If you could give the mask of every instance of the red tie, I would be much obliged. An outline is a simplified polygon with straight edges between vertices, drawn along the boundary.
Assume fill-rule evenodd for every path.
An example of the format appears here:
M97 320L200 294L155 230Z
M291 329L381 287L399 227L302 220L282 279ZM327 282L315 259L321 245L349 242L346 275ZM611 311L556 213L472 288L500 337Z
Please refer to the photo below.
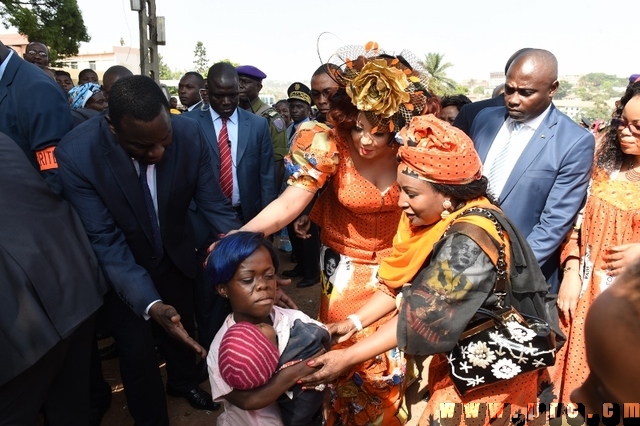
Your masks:
M231 199L233 191L232 160L230 144L227 128L227 119L222 117L222 126L218 136L218 142L220 158L220 184L223 194Z

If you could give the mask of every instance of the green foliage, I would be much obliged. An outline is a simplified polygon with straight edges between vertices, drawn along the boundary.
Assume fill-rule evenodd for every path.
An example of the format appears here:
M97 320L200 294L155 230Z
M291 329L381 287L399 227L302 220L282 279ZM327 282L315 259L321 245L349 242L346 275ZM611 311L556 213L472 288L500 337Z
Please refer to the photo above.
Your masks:
M237 67L241 65L238 63L234 62L227 58L223 59L221 59L220 62L223 62L228 63L235 67Z
M5 27L14 26L20 34L26 35L29 41L39 41L50 47L50 61L53 65L58 58L78 54L80 43L90 41L90 37L87 32L82 15L76 0L0 0L0 17Z
M567 81L563 80L560 80L562 81L559 81L559 86L557 91L554 97L554 99L559 100L566 98L572 91L573 87L573 85Z
M172 70L164 61L162 55L158 54L159 66L159 74L160 80L175 80L179 79L185 73L180 70Z
M607 121L611 119L612 109L603 99L596 99L593 107L586 109L582 115L593 121L594 120L599 119Z
M436 53L428 53L425 57L425 59L422 63L426 70L430 78L429 89L435 94L439 96L444 96L455 92L457 85L455 81L446 76L446 69L451 68L452 64L448 62L444 63L444 54Z
M615 90L614 87L625 88L628 82L627 79L603 73L590 73L580 77L578 84L579 88L576 89L576 93L582 100L589 101L594 100L598 97L611 98L622 96L624 90Z
M482 86L476 86L473 90L473 94L477 94L480 95L484 94L486 87Z
M206 49L204 45L201 41L198 41L195 48L194 53L195 58L193 62L195 66L194 70L202 75L206 78L207 76L209 65L209 61L207 57Z
M458 94L467 95L471 92L470 91L469 87L461 85L456 83L453 94Z

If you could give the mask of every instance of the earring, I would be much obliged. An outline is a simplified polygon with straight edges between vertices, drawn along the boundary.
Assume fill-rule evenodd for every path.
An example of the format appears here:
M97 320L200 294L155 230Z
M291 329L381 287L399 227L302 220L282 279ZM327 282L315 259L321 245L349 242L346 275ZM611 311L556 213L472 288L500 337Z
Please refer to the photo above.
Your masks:
M452 206L451 202L448 198L444 200L442 204L443 209L444 209L441 214L441 217L444 221L450 214L449 210Z

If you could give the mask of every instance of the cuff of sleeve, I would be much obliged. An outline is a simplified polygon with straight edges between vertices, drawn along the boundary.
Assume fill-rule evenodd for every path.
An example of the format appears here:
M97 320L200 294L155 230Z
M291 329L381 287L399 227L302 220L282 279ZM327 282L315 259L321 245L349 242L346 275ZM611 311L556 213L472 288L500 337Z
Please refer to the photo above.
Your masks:
M144 311L143 316L144 319L147 320L150 318L149 311L152 306L157 303L162 301L159 299L157 300L155 300L148 305Z

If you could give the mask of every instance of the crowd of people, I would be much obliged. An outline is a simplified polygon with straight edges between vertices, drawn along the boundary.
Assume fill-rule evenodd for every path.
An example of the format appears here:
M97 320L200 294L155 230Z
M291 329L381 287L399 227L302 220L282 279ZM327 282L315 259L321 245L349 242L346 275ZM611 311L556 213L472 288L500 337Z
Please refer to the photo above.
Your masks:
M217 425L403 425L412 417L422 424L440 424L443 405L456 404L449 421L462 425L480 403L480 424L543 419L554 404L581 404L581 414L603 415L603 404L640 402L639 371L631 353L640 343L640 203L640 77L633 75L606 128L595 135L557 110L552 101L558 87L558 61L549 50L520 48L505 63L505 81L488 100L473 103L463 95L439 98L431 92L428 75L412 52L388 53L373 42L342 47L310 75L310 88L298 80L287 89L287 97L271 107L258 98L266 74L256 66L215 63L205 76L189 71L179 80L178 99L169 97L154 80L117 65L105 71L101 83L94 70L82 70L76 86L68 73L49 69L47 45L32 41L23 58L0 42L0 154L2 167L0 255L7 306L0 313L0 424L36 424L40 415L51 425L98 425L110 404L111 390L102 377L98 339L113 336L129 412L139 425L169 425L166 394L184 398L197 410L222 410ZM460 391L454 376L452 351L478 325L480 311L504 313L507 308L545 323L553 342L554 366L519 355L517 364L504 357L505 347L481 343L465 349L461 369L483 368L470 391ZM278 273L320 293L317 321L299 312ZM423 413L411 412L406 404L407 388L420 373L421 357L429 357L427 403ZM281 272L272 236L286 231L297 267ZM158 369L158 352L166 362L166 387ZM521 325L519 342L532 340ZM200 387L208 378L211 394Z

